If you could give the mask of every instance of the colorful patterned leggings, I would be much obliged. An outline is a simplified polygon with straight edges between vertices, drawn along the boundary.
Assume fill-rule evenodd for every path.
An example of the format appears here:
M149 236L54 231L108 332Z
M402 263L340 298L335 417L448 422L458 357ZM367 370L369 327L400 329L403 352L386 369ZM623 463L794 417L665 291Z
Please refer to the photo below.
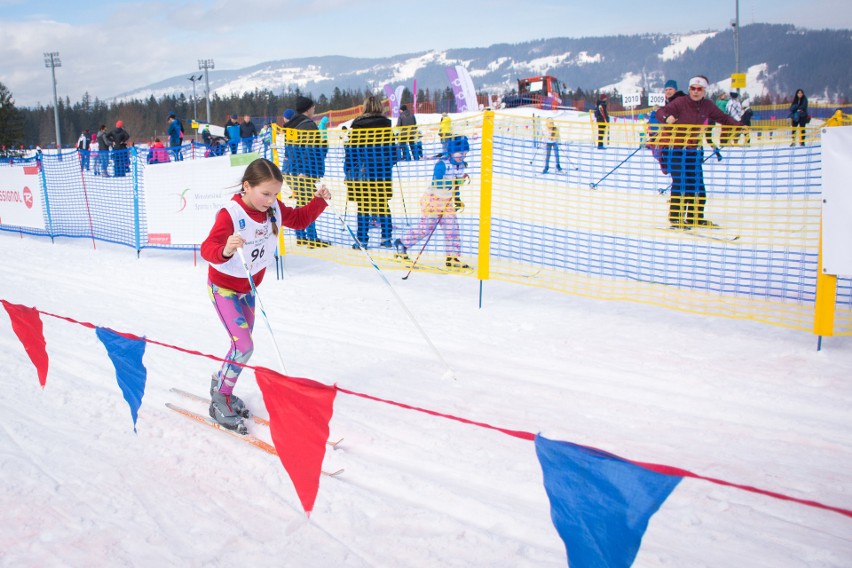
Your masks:
M255 297L251 294L238 293L232 290L216 286L208 280L208 293L220 319L229 334L231 341L231 347L219 372L221 380L220 393L228 395L232 394L234 387L243 367L238 364L233 364L229 361L246 365L253 352L253 343L252 334L255 318Z
M420 204L422 213L418 226L413 228L401 237L401 241L406 248L410 247L425 238L430 238L439 224L444 234L445 247L447 256L458 257L461 251L460 232L455 210L452 204L452 197L437 196L427 192L422 196Z

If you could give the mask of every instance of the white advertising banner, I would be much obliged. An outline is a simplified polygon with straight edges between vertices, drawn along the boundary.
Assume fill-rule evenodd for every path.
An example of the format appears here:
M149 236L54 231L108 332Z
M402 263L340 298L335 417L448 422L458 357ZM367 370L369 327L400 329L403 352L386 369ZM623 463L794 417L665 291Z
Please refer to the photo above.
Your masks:
M852 200L852 130L850 126L822 128L823 204L822 212L823 218L823 272L827 274L848 277L852 277Z
M230 155L196 160L187 160L146 166L144 185L148 232L147 239L148 244L181 245L198 245L206 238L219 210L239 189L239 183L249 160L235 160L233 167Z
M42 192L39 181L39 169L37 165L21 167L0 167L0 224L46 230L44 218Z

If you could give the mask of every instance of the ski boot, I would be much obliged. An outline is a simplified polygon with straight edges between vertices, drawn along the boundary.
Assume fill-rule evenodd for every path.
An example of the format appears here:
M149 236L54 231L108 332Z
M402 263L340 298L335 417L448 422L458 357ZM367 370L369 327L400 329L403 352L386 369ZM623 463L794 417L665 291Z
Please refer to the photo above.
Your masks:
M396 250L394 257L405 261L411 261L407 253L407 249L400 239L396 239L394 242L394 246Z
M238 415L233 408L233 397L229 395L225 395L215 390L211 397L211 403L209 409L209 414L213 420L225 428L236 432L242 435L246 435L248 431L242 416Z
M231 394L229 402L230 406L236 414L244 418L250 418L250 412L241 399L235 395ZM220 381L218 373L214 373L212 376L210 391L211 398L216 393L218 393L219 389Z
M454 269L469 269L470 267L468 264L464 263L457 257L446 256L446 267Z

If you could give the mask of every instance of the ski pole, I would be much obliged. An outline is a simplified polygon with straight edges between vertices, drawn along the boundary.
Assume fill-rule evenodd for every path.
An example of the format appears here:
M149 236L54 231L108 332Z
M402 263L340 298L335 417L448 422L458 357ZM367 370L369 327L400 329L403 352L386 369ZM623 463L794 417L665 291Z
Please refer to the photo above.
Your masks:
M408 273L401 279L407 280L411 274L414 267L421 256L425 250L428 243L442 219L444 213L441 213L438 217L436 221L428 235L420 251L415 259L409 267Z
M362 247L361 249L367 257L369 261L391 292L407 316L436 356L447 369L447 371L443 377L455 379L455 375L453 370L435 346L407 306L381 270L366 249ZM329 200L329 204L334 214L346 228L355 241L358 242L357 238L350 227L342 220L333 203Z
M600 179L596 182L590 183L589 186L592 189L597 189L598 185L618 169L638 152L646 146L643 144L638 147L630 154L616 166L612 169Z
M578 172L579 168L571 159L569 155L570 146L570 142L569 142L565 144L565 160L570 163L574 170Z
M246 273L252 291L256 299L264 320L266 327L269 332L271 338L280 364L283 372L287 375L287 371L279 348L260 297L252 277L248 263L247 263L241 246L237 250L237 251Z
M396 164L396 168L395 168L399 185L399 190L402 201L406 222L406 225L409 225L407 210L405 201L404 197L404 193L402 185L402 180L401 176L399 172L399 164Z

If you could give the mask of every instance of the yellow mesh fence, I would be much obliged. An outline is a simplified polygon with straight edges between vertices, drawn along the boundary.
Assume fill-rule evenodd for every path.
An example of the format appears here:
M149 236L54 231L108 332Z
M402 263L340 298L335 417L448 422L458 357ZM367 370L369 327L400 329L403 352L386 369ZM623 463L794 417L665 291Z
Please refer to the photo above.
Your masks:
M282 250L288 254L311 255L350 265L369 266L365 253L383 270L415 270L508 281L594 298L642 302L695 313L747 319L805 331L813 331L821 205L820 129L765 126L746 128L663 127L623 117L601 129L588 113L564 112L551 118L507 111L453 116L449 133L440 131L439 116L419 117L415 128L308 131L275 128L272 155L285 173L285 198L294 206L308 198L318 182L332 190L337 215L330 209L316 223L319 246L289 230L282 232ZM835 334L852 335L852 284L841 277L837 287ZM406 248L406 259L393 244L398 238Z

